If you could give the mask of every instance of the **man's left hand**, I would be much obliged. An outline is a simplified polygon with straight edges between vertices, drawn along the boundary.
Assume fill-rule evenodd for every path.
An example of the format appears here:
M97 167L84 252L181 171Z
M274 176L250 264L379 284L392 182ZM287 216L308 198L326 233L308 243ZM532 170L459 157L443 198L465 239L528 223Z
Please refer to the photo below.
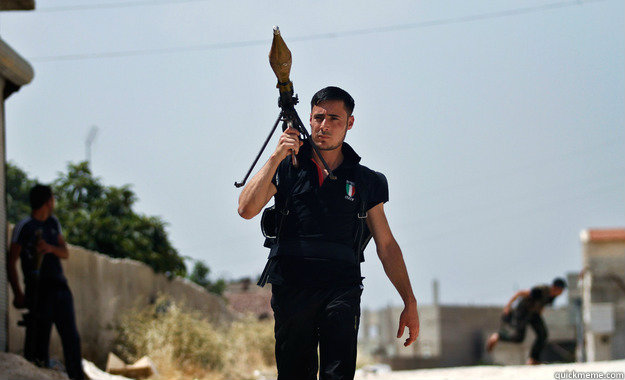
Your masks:
M46 242L42 239L37 243L37 252L40 254L44 254L52 252L52 246Z
M397 334L397 338L401 338L404 332L407 326L409 330L409 336L404 343L406 347L415 342L419 334L420 325L419 320L418 312L416 303L412 303L405 306L401 314L399 322L399 328Z

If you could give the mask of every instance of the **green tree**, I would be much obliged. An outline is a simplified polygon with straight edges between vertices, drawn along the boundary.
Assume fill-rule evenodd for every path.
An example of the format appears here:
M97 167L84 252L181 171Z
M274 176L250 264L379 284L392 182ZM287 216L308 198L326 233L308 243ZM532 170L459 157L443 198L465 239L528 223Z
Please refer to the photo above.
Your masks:
M166 223L159 217L138 214L132 209L137 197L128 185L120 187L103 185L100 179L93 176L87 162L83 162L76 164L69 164L66 173L60 173L52 185L57 201L55 213L61 223L67 242L117 258L130 258L149 264L156 272L168 272L174 275L185 276L186 272L184 261L170 242L166 230ZM27 194L36 181L29 179L25 173L14 165L7 164L7 203L9 207L9 220L15 222L31 213Z
M8 221L15 224L22 219L30 215L29 191L35 185L36 181L28 178L28 175L22 170L14 164L10 162L6 164L6 173L7 215Z
M77 164L69 164L66 174L62 173L54 183L54 191L57 197L57 216L64 227L68 241L81 246L116 257L126 257L147 263L157 272L168 272L181 276L187 274L183 259L169 241L165 228L167 224L158 217L137 214L132 208L137 199L134 193L127 184L121 187L104 186L99 178L93 176L87 162L82 162Z
M222 295L226 288L227 284L226 279L220 278L213 282L209 279L210 269L203 261L199 260L194 260L193 268L191 272L187 278L193 282L201 286L210 292L220 295ZM188 257L188 259L193 260Z
M198 260L196 261L190 274L188 278L195 283L203 287L209 286L210 282L208 278L210 271L209 267L203 262Z

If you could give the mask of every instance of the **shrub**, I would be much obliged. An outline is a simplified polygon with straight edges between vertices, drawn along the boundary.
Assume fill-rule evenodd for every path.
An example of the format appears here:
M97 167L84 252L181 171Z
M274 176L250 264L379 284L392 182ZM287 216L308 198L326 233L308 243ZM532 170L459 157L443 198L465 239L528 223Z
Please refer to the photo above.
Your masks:
M155 304L139 309L133 309L121 317L118 329L119 334L115 346L116 353L127 362L133 362L146 355L150 357L156 365L159 372L159 379L215 379L252 378L255 370L266 371L274 367L275 361L273 351L275 342L273 336L273 323L269 321L258 321L250 316L227 325L217 326L202 318L198 313L188 311L174 302L165 298L159 298Z

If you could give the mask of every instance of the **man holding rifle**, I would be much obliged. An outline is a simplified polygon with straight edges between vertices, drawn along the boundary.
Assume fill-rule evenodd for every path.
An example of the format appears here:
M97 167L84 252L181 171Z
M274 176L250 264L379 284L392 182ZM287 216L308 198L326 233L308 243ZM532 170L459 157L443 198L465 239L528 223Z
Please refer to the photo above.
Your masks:
M55 199L50 186L37 184L30 191L29 198L32 211L31 216L21 221L15 226L11 242L7 266L9 279L14 295L14 306L19 309L28 308L28 313L24 315L26 331L24 353L25 358L42 367L49 367L49 348L51 329L54 323L61 338L67 373L70 379L84 379L82 364L80 338L76 326L73 297L62 269L60 259L68 259L69 252L62 234L60 223L53 214ZM18 258L20 260L25 284L25 292L22 291L18 278L17 269Z
M268 282L272 284L272 306L275 318L276 356L279 380L292 379L315 379L319 368L321 379L352 379L355 371L357 337L360 314L360 299L363 287L360 266L362 251L371 233L376 244L377 252L386 273L404 301L405 307L400 317L397 337L401 338L407 326L410 334L403 345L408 346L417 339L419 328L417 305L400 248L393 236L384 213L383 204L388 201L388 185L384 175L359 164L360 158L344 140L354 123L354 99L345 91L336 87L326 87L315 94L311 102L311 139L336 179L330 179L328 171L308 139L301 141L297 130L290 127L284 131L274 152L262 168L245 187L240 195L238 212L244 219L252 219L274 197L278 217L275 237L267 241L271 250L268 262L259 282L261 286ZM317 348L320 354L318 369Z

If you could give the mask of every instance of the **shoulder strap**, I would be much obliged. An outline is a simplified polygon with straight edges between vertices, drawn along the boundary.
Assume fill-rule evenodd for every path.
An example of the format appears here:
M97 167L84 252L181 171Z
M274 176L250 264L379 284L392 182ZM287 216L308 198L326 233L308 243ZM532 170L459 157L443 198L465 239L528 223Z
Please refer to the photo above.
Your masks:
M270 248L279 241L282 229L282 227L286 221L286 218L289 213L288 207L294 190L304 177L305 171L300 168L294 178L291 176L288 177L287 189L287 194L283 201L279 202L277 196L275 199L275 204L264 211L268 211L268 209L275 208L275 212L271 213L275 217L276 223L276 236L271 238L267 237L264 243L265 247ZM267 263L257 283L258 286L263 287L267 283L269 272L271 265L271 258ZM290 167L289 170L293 170L295 168Z
M276 242L279 240L281 234L282 226L284 225L286 218L289 213L289 204L291 200L294 190L298 184L300 184L306 173L303 169L299 168L295 176L289 176L289 182L287 186L288 191L286 196L283 202L279 206L276 201L276 208L279 213L279 219L277 227ZM292 170L296 168L290 167L289 170Z
M354 249L358 257L358 262L364 262L364 251L372 236L366 223L366 220L368 216L367 207L369 196L369 189L364 178L364 168L362 165L358 164L356 168L355 178L356 188L359 193L360 202L357 217L358 220L357 231L355 235Z

